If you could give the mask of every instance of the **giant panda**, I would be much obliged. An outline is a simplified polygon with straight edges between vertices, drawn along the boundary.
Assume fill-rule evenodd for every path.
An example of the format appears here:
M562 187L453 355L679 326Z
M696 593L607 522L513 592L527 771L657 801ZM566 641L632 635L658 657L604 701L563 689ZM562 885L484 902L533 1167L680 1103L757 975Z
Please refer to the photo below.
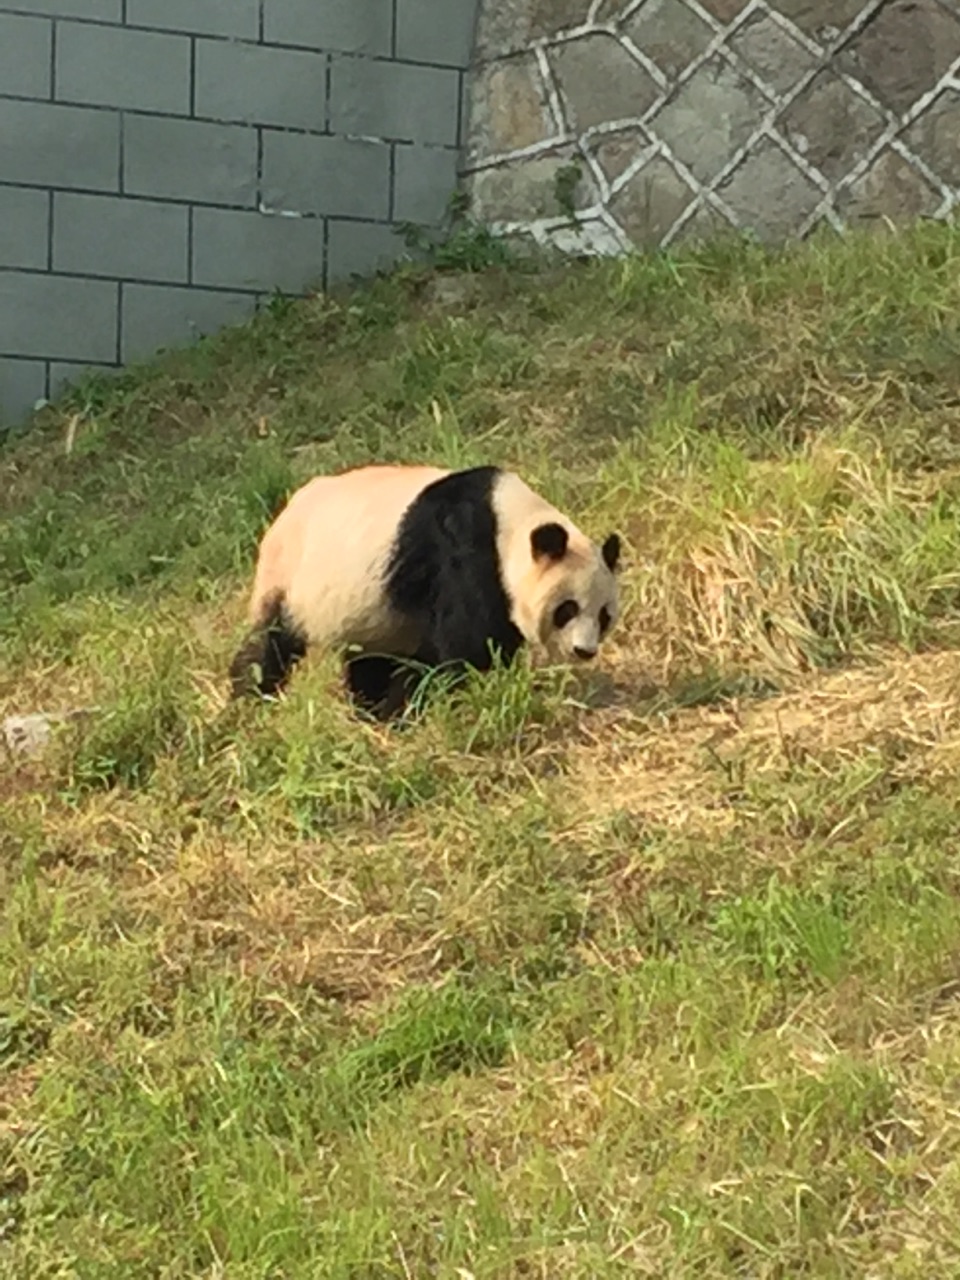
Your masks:
M384 720L403 708L411 690L411 661L419 667L489 670L496 654L508 664L524 644L535 646L555 662L582 662L592 659L618 615L617 573L622 545L614 532L599 547L514 473L489 465L460 471L414 465L373 465L311 479L295 492L261 539L249 607L250 634L230 666L234 693L274 694L282 687L292 667L313 645L344 652L347 684L356 704Z

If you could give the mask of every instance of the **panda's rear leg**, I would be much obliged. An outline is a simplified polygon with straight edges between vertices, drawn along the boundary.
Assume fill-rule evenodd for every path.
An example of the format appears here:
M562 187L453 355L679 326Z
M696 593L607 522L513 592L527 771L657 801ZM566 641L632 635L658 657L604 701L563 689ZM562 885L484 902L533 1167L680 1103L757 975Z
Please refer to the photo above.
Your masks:
M269 697L278 692L284 685L293 667L306 653L306 643L302 633L292 626L280 597L268 607L262 622L252 629L231 663L230 674L234 698L254 693Z

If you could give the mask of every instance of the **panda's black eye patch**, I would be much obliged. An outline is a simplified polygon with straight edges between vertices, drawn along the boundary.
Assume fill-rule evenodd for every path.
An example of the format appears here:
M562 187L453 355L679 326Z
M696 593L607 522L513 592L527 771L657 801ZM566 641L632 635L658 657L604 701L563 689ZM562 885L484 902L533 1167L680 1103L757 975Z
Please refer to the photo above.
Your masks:
M553 616L553 624L556 629L561 629L574 619L580 612L580 607L575 600L566 600L555 608Z
M599 613L598 619L599 627L601 634L605 633L609 628L611 621L611 616L610 612L606 607L602 607Z

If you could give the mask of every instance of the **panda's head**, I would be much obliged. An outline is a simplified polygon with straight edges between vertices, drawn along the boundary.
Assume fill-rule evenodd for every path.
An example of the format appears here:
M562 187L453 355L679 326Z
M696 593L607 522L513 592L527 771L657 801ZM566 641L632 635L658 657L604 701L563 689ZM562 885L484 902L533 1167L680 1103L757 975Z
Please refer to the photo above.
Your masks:
M618 616L618 593L616 575L620 557L620 537L612 532L599 547L580 534L553 520L536 525L530 533L528 546L529 568L523 579L522 590L515 600L516 622L528 641L539 645L553 661L574 663L593 659Z

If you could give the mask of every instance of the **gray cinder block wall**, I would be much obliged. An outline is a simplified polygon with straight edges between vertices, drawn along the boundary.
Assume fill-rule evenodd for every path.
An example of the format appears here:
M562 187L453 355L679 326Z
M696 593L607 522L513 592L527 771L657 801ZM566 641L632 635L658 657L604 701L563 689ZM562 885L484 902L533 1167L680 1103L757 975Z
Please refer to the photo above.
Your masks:
M115 367L243 318L276 289L293 293L386 266L404 250L392 227L399 222L436 223L456 186L466 69L471 58L477 0L0 0L0 424L17 420L88 367Z

